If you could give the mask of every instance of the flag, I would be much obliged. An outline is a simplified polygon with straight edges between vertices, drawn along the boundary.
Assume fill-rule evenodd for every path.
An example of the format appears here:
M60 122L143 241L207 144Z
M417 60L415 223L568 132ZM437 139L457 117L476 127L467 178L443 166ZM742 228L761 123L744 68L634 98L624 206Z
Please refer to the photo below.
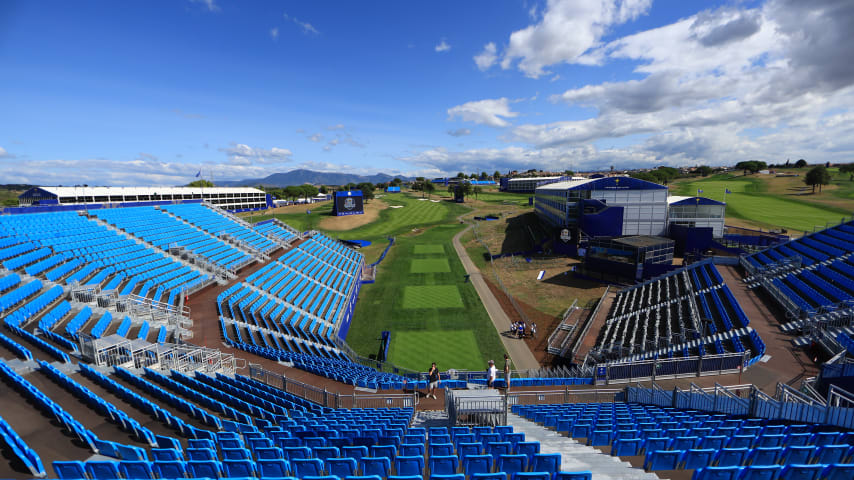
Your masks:
M195 177L199 177L201 173L201 170L199 170L195 176Z
M703 192L703 190L701 189L699 189L697 190L698 194L702 194Z
M732 192L727 188L726 190L725 188L725 193L727 194L731 194Z

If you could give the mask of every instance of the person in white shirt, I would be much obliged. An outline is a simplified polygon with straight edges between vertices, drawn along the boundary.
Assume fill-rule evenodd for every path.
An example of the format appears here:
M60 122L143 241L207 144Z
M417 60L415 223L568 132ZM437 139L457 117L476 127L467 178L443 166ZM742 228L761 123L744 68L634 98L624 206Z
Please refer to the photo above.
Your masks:
M489 369L488 367L487 386L490 388L494 388L494 383L497 376L497 368L496 368L493 360L488 360Z

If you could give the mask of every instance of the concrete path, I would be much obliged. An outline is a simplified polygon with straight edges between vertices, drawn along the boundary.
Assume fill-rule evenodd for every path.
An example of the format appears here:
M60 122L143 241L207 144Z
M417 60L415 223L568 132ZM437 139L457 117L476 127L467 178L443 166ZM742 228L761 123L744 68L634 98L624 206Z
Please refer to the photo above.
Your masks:
M618 457L607 455L595 448L584 445L573 439L566 437L514 414L508 414L508 425L512 425L515 432L520 432L524 433L526 441L536 441L540 443L542 453L561 453L560 471L591 471L593 480L660 480L657 475L635 467Z
M539 364L523 340L506 337L501 333L508 331L510 327L510 320L484 280L480 271L474 264L460 241L460 237L473 226L469 225L466 229L461 231L453 237L452 243L466 271L499 335L512 361L514 370L533 369L541 368ZM496 365L500 370L502 364L501 359L495 359Z

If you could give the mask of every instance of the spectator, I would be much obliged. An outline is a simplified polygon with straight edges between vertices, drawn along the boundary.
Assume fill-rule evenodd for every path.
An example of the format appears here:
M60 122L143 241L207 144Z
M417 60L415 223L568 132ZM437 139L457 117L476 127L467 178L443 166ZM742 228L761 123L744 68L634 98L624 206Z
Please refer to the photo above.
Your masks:
M510 388L511 366L511 361L508 354L506 352L504 355L504 368L505 388L508 393Z
M428 393L426 397L436 399L435 391L439 381L439 372L437 366L435 362L433 362L428 373L428 377L429 385Z
M531 339L536 338L537 332L537 326L535 322L532 322L531 327Z
M487 386L490 388L495 388L494 382L497 376L497 368L496 368L493 360L488 360L488 364Z

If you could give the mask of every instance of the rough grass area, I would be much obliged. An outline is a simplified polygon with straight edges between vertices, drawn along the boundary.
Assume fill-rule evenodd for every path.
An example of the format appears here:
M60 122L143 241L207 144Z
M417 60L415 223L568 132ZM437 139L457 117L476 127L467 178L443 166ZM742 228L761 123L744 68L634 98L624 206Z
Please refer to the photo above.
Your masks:
M406 286L403 293L402 308L407 309L432 309L455 308L463 308L463 303L458 288L454 285L436 285L432 286L420 285Z
M450 272L450 267L446 259L442 258L438 258L436 259L413 259L411 262L410 273L416 274L419 273L441 273Z
M697 189L703 190L702 196L727 202L727 224L768 229L785 228L791 233L812 232L813 227L839 223L844 216L850 216L854 207L850 200L840 202L840 198L846 198L852 188L847 178L835 177L834 183L841 185L825 187L825 192L820 195L811 193L812 189L803 184L801 177L778 177L771 175L734 175L724 174L701 179L682 180L671 186L674 194L694 196L698 194ZM733 192L724 196L725 189ZM803 169L799 174L804 175L807 169ZM740 222L731 220L737 218Z
M501 357L504 352L500 339L471 283L466 282L464 269L451 244L451 238L465 226L457 223L437 226L399 236L383 262L378 267L376 284L367 284L362 287L347 341L356 351L366 356L377 353L380 343L378 339L382 330L392 331L393 345L397 335L402 333L416 339L406 344L419 343L418 337L423 335L426 343L438 333L471 330L477 349L434 349L433 359L408 355L406 348L393 347L390 351L389 360L396 365L420 371L425 369L425 362L436 361L441 369L474 367L481 370L488 359ZM435 246L441 247L449 265L450 272L410 274L410 264L418 246L419 251L425 251L423 246L430 246L427 250L438 252ZM448 298L454 298L455 308L447 308L448 302ZM471 360L473 351L476 359Z
M437 361L437 367L442 371L449 369L484 370L486 366L472 330L437 330L435 331L399 331L392 333L391 344L389 351L389 357L395 359L395 363L417 366L425 372L433 361ZM443 359L454 358L453 364L446 364Z

